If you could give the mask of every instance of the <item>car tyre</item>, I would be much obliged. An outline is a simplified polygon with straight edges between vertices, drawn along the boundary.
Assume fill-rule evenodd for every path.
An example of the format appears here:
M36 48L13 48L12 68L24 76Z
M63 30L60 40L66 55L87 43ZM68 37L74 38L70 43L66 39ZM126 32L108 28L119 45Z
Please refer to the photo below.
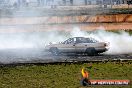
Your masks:
M91 47L89 48L87 48L86 51L87 55L92 56L97 55L98 54L95 49L96 48Z

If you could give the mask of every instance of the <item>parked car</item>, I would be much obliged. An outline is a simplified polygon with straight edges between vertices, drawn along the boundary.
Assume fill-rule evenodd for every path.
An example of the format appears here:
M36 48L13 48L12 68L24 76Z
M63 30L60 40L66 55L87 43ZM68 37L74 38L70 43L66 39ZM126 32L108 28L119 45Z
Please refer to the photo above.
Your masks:
M108 50L108 44L104 42L100 42L92 38L78 37L72 37L74 38L70 38L63 42L56 44L51 44L46 46L45 49L50 52L54 55L58 55L62 53L74 53L79 54L77 53L81 54L94 55L96 55L102 53Z

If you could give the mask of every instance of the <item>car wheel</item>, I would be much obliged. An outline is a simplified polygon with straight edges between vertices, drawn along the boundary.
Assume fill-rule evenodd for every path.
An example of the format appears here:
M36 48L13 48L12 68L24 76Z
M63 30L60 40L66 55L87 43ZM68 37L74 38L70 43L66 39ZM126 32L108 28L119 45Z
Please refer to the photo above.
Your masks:
M86 53L90 56L98 55L97 54L97 53L95 49L96 48L91 47L86 49Z
M59 51L56 47L52 47L51 49L50 47L50 51L53 55L57 55L55 56L59 55Z

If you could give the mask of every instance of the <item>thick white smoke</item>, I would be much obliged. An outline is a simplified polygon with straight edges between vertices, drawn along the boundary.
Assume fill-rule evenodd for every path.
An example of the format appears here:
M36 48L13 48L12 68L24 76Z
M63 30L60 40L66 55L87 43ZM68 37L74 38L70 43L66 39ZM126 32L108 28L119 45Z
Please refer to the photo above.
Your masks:
M128 53L132 53L132 35L131 37L128 33L124 32L120 32L120 34L114 33L103 31L98 31L97 36L95 35L97 34L93 34L93 36L97 37L101 40L103 41L107 41L111 43L109 45L109 49L108 53L113 54L119 54Z
M130 35L129 34L129 33L122 31L121 31L118 33L116 33L105 31L103 27L100 27L98 31L94 32L90 32L90 33L83 31L79 30L81 29L75 28L71 33L71 35L74 36L88 37L92 37L102 42L106 42L109 43L109 49L107 53L110 54L121 54L132 53L132 36Z
M0 49L13 49L28 48L44 48L45 46L46 45L50 43L51 42L59 42L64 40L68 38L65 37L65 33L64 35L62 35L58 32L57 31L53 31L51 32L43 32L39 33L41 32L26 33L13 33L9 34L5 33L4 34L0 34Z
M109 42L109 50L105 53L112 54L117 54L132 53L132 36L127 33L128 32L120 31L120 33L116 33L110 32L104 30L103 31L103 27L100 27L98 31L91 32L83 31L78 28L74 28L72 31L68 32L60 32L56 31L44 32L25 33L21 33L7 34L1 34L0 37L0 49L6 49L26 48L44 48L45 46L46 45L50 43L50 42L55 43L61 42L66 40L67 39L71 37L92 37L102 42ZM102 30L100 30L101 28Z

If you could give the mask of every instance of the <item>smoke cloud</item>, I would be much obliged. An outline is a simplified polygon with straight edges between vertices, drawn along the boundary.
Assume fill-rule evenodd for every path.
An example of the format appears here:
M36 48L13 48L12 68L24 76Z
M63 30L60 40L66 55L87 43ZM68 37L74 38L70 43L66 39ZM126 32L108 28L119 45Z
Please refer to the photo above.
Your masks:
M43 48L48 44L51 42L54 43L58 43L64 41L69 38L72 37L90 37L94 38L99 41L101 42L105 42L109 43L109 48L108 52L105 53L110 54L117 54L132 53L132 37L129 33L122 31L121 31L118 33L109 32L104 30L103 27L100 27L98 31L91 31L93 32L83 31L78 28L75 28L69 32L52 31L46 32L41 32L25 33L21 33L1 34L0 37L0 49L9 49L26 48Z
M74 29L71 33L71 35L75 37L75 36L88 37L92 37L99 41L103 42L107 42L109 44L109 48L108 52L105 53L110 54L125 54L132 53L132 36L128 33L124 31L119 31L119 33L117 33L105 31L103 27L100 27L98 31L92 32L90 32L82 31L77 28Z
M30 29L37 30L41 30L39 23L41 23L40 20L37 20L32 23L34 23L33 25L30 21L29 24L26 24L24 19L24 22L20 23L22 25L14 24L16 23L12 24L13 22L18 22L9 18L26 17L33 17L42 16L48 13L45 13L47 12L36 10L37 9L28 8L28 10L25 9L27 8L17 8L15 9L1 9L0 14L0 18L2 19L7 18L9 19L9 25L6 19L6 23L0 20L0 62L8 62L8 63L16 61L25 61L32 60L38 58L43 58L45 53L45 51L43 54L43 51L46 45L47 45L51 42L53 43L57 43L62 42L71 37L92 37L99 41L104 42L108 42L109 44L109 50L105 53L108 54L121 54L132 53L132 36L127 33L128 32L121 31L118 33L116 33L105 31L106 30L102 27L98 28L98 30L96 31L83 31L78 28L79 27L72 28L74 29L69 32L65 31L59 31L53 30L55 31L39 32L30 32ZM21 29L23 29L27 31L26 33L20 33ZM9 3L13 3L12 4L17 0L13 0ZM96 12L93 12L92 15L96 15ZM14 29L19 30L17 31L11 31ZM16 50L12 52L12 49L18 49ZM37 49L35 52L32 50ZM30 50L28 51L26 50L30 48ZM2 51L5 50L4 52ZM10 23L11 22L12 22L11 24ZM37 24L37 28L36 26ZM11 48L11 52L10 50Z

